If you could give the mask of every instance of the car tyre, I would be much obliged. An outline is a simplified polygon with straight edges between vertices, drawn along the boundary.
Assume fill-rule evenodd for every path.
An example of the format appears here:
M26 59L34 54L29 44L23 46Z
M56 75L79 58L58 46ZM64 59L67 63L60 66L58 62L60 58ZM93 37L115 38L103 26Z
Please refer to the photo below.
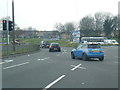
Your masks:
M51 49L49 49L49 52L51 52Z
M59 51L60 52L61 52L60 48Z
M71 53L71 58L74 59L75 59L74 53Z
M82 57L82 58L85 62L88 58L86 54L83 54Z
M104 60L104 57L100 57L99 60L102 61Z

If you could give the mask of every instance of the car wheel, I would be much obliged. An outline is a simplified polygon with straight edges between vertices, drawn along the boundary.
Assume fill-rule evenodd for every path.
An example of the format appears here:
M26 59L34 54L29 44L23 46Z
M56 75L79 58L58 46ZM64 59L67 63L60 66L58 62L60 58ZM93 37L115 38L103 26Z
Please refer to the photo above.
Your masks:
M61 52L60 48L59 51L60 52Z
M71 58L74 59L75 59L74 53L71 53Z
M88 59L86 54L84 54L83 53L82 58L84 61Z
M102 61L103 61L104 57L100 57L99 60Z
M51 52L51 49L49 49L49 52Z

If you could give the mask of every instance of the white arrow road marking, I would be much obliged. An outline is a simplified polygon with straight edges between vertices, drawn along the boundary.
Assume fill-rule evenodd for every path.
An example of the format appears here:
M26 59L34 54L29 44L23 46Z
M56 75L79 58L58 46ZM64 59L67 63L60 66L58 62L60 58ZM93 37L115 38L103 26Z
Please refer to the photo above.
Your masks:
M55 80L44 88L43 90L47 90L48 89L58 82L59 81L67 75L63 75L61 76L57 79Z
M9 62L13 62L13 60L5 60L5 62L0 62L0 64L9 63Z
M30 62L27 62L23 63L11 66L3 68L3 69L7 69L19 66L24 65L29 63Z
M74 65L70 65L73 67L75 67L70 70L73 71L78 68L83 69L87 69L83 67L79 67L83 64L80 64L76 66Z

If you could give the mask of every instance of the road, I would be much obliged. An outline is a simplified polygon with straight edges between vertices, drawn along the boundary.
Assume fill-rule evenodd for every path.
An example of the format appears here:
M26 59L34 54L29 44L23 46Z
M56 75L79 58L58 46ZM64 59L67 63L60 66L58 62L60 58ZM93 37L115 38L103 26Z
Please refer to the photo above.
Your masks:
M105 53L105 57L104 61L93 60L89 60L85 61L78 59L75 60L71 59L70 52L73 48L67 47L62 47L62 51L60 52L48 52L48 49L42 49L41 51L30 54L28 54L20 56L8 58L3 60L0 64L1 66L2 64L2 84L3 88L40 88L45 90L45 88L118 88L118 57L118 47L116 46L108 46L110 47L105 46L107 47L102 47Z

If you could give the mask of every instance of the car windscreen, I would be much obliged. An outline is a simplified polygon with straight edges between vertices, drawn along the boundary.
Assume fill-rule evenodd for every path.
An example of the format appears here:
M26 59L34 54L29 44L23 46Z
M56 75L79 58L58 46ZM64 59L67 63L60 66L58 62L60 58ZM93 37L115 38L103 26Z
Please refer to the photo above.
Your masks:
M96 44L90 44L89 43L88 48L100 48L100 45Z

